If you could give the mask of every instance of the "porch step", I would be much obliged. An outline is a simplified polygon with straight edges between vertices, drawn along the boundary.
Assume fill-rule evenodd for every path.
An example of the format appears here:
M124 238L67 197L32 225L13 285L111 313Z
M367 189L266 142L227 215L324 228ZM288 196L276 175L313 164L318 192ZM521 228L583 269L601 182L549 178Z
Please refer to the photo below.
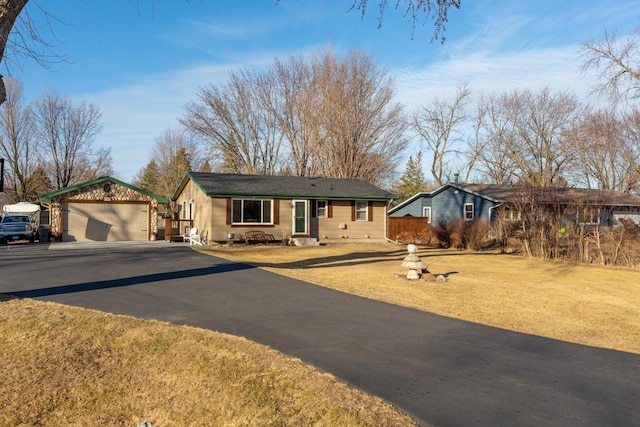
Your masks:
M320 241L316 238L293 238L293 245L298 246L320 246Z

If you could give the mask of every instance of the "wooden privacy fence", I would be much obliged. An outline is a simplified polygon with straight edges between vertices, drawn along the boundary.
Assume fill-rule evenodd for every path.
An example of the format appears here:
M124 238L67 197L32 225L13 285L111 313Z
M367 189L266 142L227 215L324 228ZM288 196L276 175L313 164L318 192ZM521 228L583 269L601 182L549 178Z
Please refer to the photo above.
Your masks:
M427 217L388 217L388 239L395 240L398 235L403 232L418 233L424 230L429 225Z

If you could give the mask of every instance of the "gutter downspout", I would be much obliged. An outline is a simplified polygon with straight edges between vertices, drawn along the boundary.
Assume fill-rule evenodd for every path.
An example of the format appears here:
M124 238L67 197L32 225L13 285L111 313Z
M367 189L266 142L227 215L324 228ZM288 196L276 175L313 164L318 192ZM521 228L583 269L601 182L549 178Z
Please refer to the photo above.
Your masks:
M502 202L488 208L489 222L491 225L492 214L492 210L500 207L504 205L504 203Z
M391 203L391 198L389 201L388 199L387 205L385 208L384 230L384 232L383 236L386 240L388 236L388 213L389 207Z
M502 202L496 205L489 207L488 211L489 219L490 230L493 231L492 222L492 210L500 207L504 205L504 203Z
M398 245L399 243L396 241L392 240L388 238L388 218L389 220L388 214L389 206L391 205L392 201L393 200L389 200L387 204L385 215L384 237L385 240L391 243Z

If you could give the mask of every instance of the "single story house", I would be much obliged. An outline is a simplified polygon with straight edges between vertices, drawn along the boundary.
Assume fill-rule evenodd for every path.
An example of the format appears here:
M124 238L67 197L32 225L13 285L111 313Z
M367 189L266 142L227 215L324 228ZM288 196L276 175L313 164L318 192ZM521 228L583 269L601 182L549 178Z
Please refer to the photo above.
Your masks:
M166 199L111 177L103 177L43 195L39 198L42 204L49 207L49 215L50 233L54 238L65 242L72 241L82 242L95 241L136 241L153 240L158 232L159 207L169 202Z
M610 226L615 225L619 219L626 218L640 224L640 197L630 195L610 190L586 189L563 187L529 187L506 185L448 183L432 191L419 193L388 210L390 217L424 217L428 223L436 223L454 218L469 220L479 219L491 222L497 215L498 210L506 211L511 215L516 215L520 206L529 201L548 206L561 206L563 211L575 214L577 222Z
M231 233L235 240L243 239L246 232L259 231L273 235L279 241L284 238L290 238L298 244L315 244L319 242L342 239L374 239L382 240L386 238L387 209L395 195L359 179L350 179L229 174L189 172L184 177L171 198L180 220L190 220L194 227L206 233L209 241L226 241Z

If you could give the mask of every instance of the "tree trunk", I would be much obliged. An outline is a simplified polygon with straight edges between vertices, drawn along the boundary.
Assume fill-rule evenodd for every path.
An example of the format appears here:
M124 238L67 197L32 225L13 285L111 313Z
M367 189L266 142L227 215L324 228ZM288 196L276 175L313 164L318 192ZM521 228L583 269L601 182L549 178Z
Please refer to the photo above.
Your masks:
M0 0L0 62L4 59L6 44L11 31L17 18L28 0ZM6 101L6 91L1 74L0 76L0 105Z

